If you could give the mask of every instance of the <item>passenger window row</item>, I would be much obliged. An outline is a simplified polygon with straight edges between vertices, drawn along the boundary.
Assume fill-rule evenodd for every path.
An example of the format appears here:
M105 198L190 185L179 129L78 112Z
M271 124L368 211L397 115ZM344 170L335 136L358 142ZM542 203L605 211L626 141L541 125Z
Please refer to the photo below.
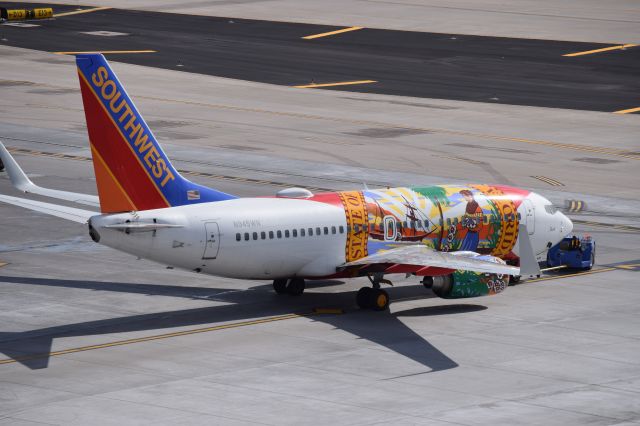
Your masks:
M254 232L236 233L236 241L260 240L290 238L307 237L335 234L344 234L345 230L345 226L341 226L300 228L300 229ZM412 228L429 227L429 220L416 220L412 221L397 222L396 227ZM373 224L366 225L354 225L353 229L348 225L346 229L347 233L353 232L358 233L368 231L373 232L376 226L381 226ZM461 221L458 217L445 219L447 226L456 225ZM480 215L484 223L487 224L495 219L493 215ZM504 221L515 221L516 214L504 215ZM519 212L516 218L521 219Z
M244 239L244 241L255 240L277 239L288 238L308 237L326 235L344 234L345 230L344 226L314 227L296 229L288 230L290 229L283 230L254 232L236 233L236 241L240 241Z

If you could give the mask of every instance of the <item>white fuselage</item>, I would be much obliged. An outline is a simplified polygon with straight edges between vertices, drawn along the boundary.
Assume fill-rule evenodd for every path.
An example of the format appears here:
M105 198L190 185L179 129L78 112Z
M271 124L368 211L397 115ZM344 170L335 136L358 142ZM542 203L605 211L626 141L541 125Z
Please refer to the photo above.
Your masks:
M209 274L234 278L265 279L329 276L336 273L336 268L345 263L345 247L348 229L344 209L335 205L304 199L278 198L244 198L224 201L136 212L93 216L89 224L99 233L100 243L142 258L153 260L166 265ZM546 252L549 243L555 244L571 231L571 222L561 213L548 214L543 207L550 202L532 192L518 210L529 230L530 238L535 254L539 256ZM121 224L146 224L150 227L143 230L133 228L129 231L107 227ZM162 227L169 225L178 227Z

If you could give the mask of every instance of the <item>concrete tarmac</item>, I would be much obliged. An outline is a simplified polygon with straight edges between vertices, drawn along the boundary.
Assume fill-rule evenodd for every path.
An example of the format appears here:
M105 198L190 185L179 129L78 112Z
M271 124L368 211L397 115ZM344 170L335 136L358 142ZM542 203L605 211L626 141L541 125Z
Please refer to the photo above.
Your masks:
M97 6L209 16L218 16L275 21L298 22L322 25L353 26L412 31L555 40L561 40L596 43L640 43L640 10L635 0L620 0L605 2L597 0L568 0L560 3L553 0L520 0L516 2L504 2L492 0L449 0L444 4L437 0L325 0L321 2L310 0L243 0L239 1L207 0L180 2L173 0L94 0L89 4ZM48 3L59 4L69 4L68 0L55 0Z
M638 214L638 117L631 115L329 91L310 91L114 62L116 72L178 168L190 171L193 180L243 196L271 194L285 186L337 189L373 186L463 182L507 183L536 190L560 205L575 199L586 201L585 211L568 213L577 223L575 232L591 234L597 241L597 265L591 273L570 276L550 275L512 287L495 297L451 301L435 298L412 278L393 277L391 310L383 313L359 311L355 305L355 292L365 280L315 282L300 298L277 297L266 282L223 279L179 271L119 253L91 242L83 226L11 206L0 207L0 425L71 424L369 424L444 425L637 424L640 420L640 350ZM0 46L0 138L38 185L95 194L78 83L72 58ZM0 193L19 196L4 175L0 173ZM532 176L551 177L562 185L553 186Z
M64 10L58 19L36 22L37 27L6 27L2 29L4 45L56 52L113 51L109 56L116 61L209 75L290 86L303 86L311 84L330 84L322 89L483 102L612 112L637 108L640 89L636 73L640 67L640 47L631 46L626 49L572 57L563 55L609 48L611 44L602 44L434 33L384 30L367 28L314 39L303 39L304 36L324 34L341 28L305 24L113 9L66 16ZM357 81L365 83L330 86Z

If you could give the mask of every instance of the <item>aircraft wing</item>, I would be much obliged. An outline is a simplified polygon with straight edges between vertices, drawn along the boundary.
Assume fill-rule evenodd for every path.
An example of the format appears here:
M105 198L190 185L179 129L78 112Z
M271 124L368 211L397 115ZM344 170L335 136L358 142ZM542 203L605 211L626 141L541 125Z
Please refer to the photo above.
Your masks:
M466 270L475 272L514 275L520 275L519 268L500 263L499 259L489 256L484 256L477 253L468 251L450 252L442 252L434 250L424 245L413 244L379 252L375 254L342 265L341 269L353 266L362 266L378 264L389 264L394 265L387 270L388 273L396 272L416 272L423 268L436 268L456 270ZM410 268L402 268L406 265Z
M97 196L79 193L44 188L34 184L27 176L2 143L0 141L0 158L3 162L12 184L17 189L25 193L31 193L44 196L70 201L95 207L99 207L99 200Z
M98 215L99 213L92 211L68 207L49 203L20 198L0 194L0 202L4 202L10 204L18 206L31 210L47 214L80 223L87 223L88 219L93 216Z

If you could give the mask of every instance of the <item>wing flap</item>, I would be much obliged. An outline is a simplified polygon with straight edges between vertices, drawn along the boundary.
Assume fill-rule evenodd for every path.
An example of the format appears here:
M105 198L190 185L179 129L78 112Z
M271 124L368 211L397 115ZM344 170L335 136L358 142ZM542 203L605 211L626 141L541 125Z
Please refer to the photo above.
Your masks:
M456 270L466 270L475 272L514 275L519 275L519 268L500 263L499 259L491 256L484 256L474 252L465 251L455 252L440 252L423 245L409 245L380 252L342 265L341 270L353 266L361 266L377 264L409 265L423 267L419 270L426 268L436 268ZM399 265L394 268L400 270Z

